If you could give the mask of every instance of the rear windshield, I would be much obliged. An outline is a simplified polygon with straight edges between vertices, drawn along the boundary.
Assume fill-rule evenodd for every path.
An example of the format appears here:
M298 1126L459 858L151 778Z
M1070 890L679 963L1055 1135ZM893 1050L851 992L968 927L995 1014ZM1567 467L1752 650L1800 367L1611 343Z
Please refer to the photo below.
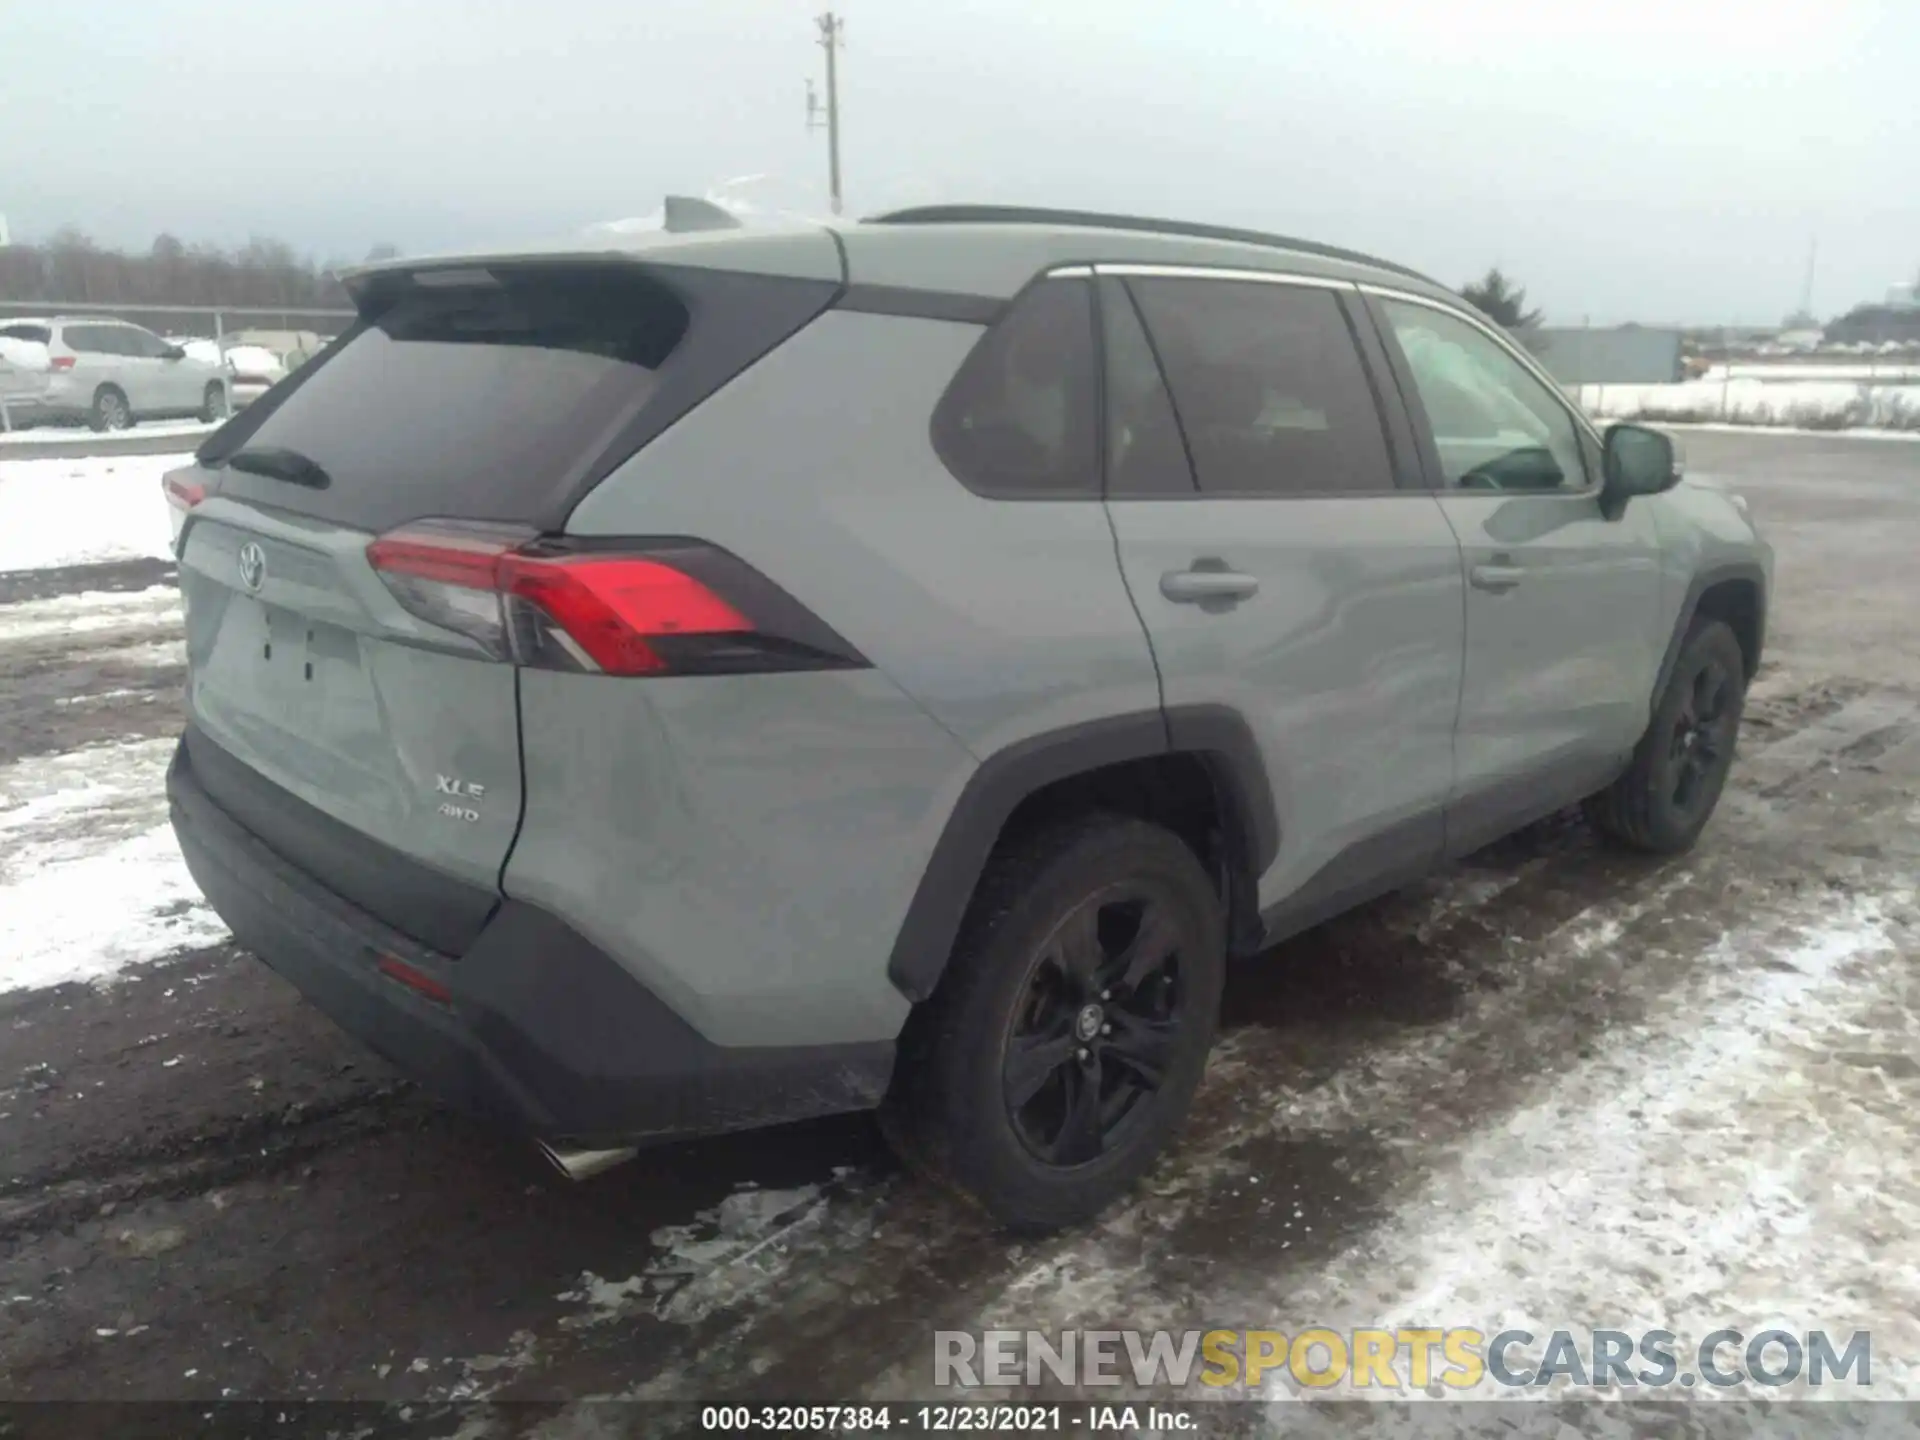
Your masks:
M272 393L202 448L200 459L212 468L240 449L291 450L329 477L326 486L297 485L222 467L220 492L372 531L429 516L524 522L554 529L583 488L826 305L835 287L817 282L679 269L671 277L620 264L469 272L451 285L407 285L391 298L368 303L372 312L282 391Z
M45 325L22 324L0 326L0 337L44 344L51 344L51 329Z

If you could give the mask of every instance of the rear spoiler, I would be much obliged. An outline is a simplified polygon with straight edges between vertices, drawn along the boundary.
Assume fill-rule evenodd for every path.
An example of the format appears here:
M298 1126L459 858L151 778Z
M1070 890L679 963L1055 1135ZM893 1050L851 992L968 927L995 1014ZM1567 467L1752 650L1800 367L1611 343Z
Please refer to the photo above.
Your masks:
M657 224L651 218L640 228L602 224L553 240L499 249L474 249L369 262L336 271L336 277L363 320L374 318L399 296L413 291L423 277L445 275L426 284L457 284L450 272L466 272L468 284L486 285L486 272L496 266L589 266L621 263L720 270L846 284L845 260L828 221L781 214L750 223L713 200L671 194L663 199Z

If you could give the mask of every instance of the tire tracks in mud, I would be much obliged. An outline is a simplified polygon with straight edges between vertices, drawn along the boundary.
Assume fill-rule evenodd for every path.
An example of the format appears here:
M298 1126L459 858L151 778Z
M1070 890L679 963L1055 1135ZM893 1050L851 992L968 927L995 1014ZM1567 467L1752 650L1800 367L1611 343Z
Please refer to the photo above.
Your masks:
M104 989L75 984L0 996L0 1024L8 1032L8 1067L0 1082L0 1242L14 1243L136 1201L194 1195L265 1176L395 1125L406 1117L438 1114L433 1103L356 1047L247 953L227 944L178 955Z
M0 765L97 744L152 738L178 730L184 718L185 650L177 603L167 603L177 574L171 561L139 559L0 574ZM103 614L88 617L70 601L98 596ZM152 598L152 607L116 606L113 597Z
M409 1086L399 1082L314 1105L297 1105L280 1114L244 1117L217 1132L165 1138L157 1144L94 1156L65 1174L32 1176L17 1194L0 1193L0 1242L16 1241L35 1232L62 1228L133 1202L197 1196L240 1181L261 1179L359 1138L387 1130L400 1112L419 1103Z
M0 607L90 593L133 593L175 583L178 569L172 560L147 557L85 564L52 568L0 572Z

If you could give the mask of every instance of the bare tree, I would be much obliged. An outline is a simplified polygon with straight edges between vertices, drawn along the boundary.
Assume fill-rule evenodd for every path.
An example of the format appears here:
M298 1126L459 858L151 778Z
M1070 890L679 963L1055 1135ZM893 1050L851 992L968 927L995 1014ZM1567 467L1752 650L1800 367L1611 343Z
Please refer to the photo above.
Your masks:
M270 237L254 237L235 252L204 244L189 245L170 233L159 235L143 253L105 249L76 227L64 227L40 245L15 244L0 250L0 300L20 302L115 304L134 310L143 304L307 309L345 307L347 300L330 271L295 252L286 242Z

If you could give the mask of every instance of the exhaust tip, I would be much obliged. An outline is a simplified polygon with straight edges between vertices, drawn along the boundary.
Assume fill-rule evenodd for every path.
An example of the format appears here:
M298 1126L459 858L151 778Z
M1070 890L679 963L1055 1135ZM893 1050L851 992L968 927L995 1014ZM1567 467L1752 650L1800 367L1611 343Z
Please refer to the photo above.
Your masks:
M571 1180L582 1181L616 1167L634 1157L638 1153L634 1147L590 1150L558 1148L543 1141L538 1141L538 1148L554 1167Z

